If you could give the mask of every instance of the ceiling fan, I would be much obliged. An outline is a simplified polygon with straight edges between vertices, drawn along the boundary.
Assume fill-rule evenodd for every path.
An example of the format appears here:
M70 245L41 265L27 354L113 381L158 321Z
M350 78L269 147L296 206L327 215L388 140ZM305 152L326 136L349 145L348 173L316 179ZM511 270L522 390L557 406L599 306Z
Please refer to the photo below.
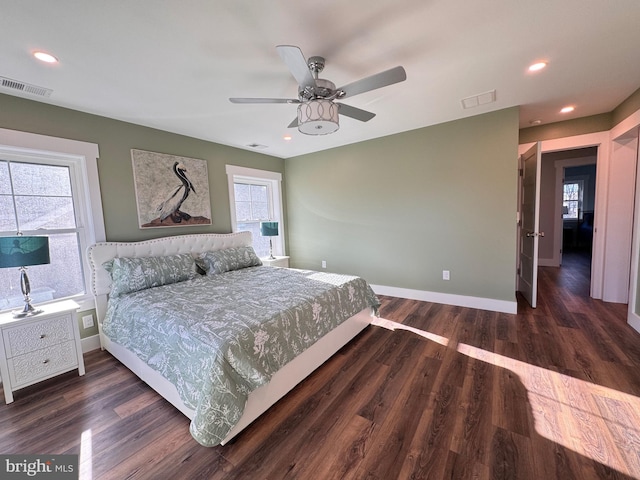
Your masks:
M298 83L298 99L272 98L230 98L231 103L258 104L279 103L298 104L298 116L289 124L289 128L298 127L300 132L310 135L322 135L334 132L339 129L339 114L347 116L363 122L371 120L376 114L342 103L335 103L340 100L406 80L406 73L403 67L399 66L359 80L338 88L331 81L319 78L318 74L324 69L325 61L324 57L312 56L307 61L299 47L288 45L278 45L276 49Z

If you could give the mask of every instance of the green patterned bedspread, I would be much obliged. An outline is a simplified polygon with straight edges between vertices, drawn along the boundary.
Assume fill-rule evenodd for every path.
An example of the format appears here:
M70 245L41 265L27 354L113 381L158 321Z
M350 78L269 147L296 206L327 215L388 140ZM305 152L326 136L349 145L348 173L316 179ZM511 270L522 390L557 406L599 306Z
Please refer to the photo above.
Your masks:
M130 350L175 385L184 403L196 411L189 430L201 445L212 446L219 444L241 417L249 393L269 381L275 372L343 321L367 307L377 308L379 303L374 293L364 280L358 277L262 266L243 269L149 289L110 299L103 327L104 333L114 341Z

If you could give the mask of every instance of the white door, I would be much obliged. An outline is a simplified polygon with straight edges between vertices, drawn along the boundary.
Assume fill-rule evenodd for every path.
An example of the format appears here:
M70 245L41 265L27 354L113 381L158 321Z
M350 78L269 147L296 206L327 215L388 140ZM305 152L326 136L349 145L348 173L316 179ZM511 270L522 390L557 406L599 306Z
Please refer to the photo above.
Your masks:
M518 290L534 309L536 306L537 297L538 253L539 237L545 234L539 231L540 178L541 172L541 146L538 142L521 156L521 167L520 172L521 192L519 209L520 213Z

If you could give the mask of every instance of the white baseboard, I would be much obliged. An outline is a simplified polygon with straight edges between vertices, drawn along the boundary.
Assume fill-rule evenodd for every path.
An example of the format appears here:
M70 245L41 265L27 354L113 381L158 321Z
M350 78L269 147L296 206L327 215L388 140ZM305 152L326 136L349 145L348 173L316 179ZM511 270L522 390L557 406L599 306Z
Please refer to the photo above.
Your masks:
M637 331L640 332L640 316L632 312L629 312L627 317L627 321L629 325Z
M374 285L370 285L376 294L385 295L416 300L445 304L512 314L517 314L517 303L514 292L514 301L508 301L485 298L425 291L386 286Z
M546 267L558 267L560 266L558 260L554 258L539 258L538 263L539 266Z
M85 353L101 348L99 335L96 334L92 336L81 339L82 352Z

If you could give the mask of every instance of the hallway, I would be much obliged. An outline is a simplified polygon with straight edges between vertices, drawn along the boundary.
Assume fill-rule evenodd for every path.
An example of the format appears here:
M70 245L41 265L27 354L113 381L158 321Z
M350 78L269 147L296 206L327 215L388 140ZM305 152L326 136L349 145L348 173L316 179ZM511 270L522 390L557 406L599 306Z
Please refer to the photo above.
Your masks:
M560 268L552 267L541 267L539 271L539 276L544 277L539 284L545 287L543 290L543 296L552 293L554 288L563 289L572 295L583 297L589 297L590 288L591 262L591 254L589 251L577 249L567 249L563 252L562 259L562 265Z

